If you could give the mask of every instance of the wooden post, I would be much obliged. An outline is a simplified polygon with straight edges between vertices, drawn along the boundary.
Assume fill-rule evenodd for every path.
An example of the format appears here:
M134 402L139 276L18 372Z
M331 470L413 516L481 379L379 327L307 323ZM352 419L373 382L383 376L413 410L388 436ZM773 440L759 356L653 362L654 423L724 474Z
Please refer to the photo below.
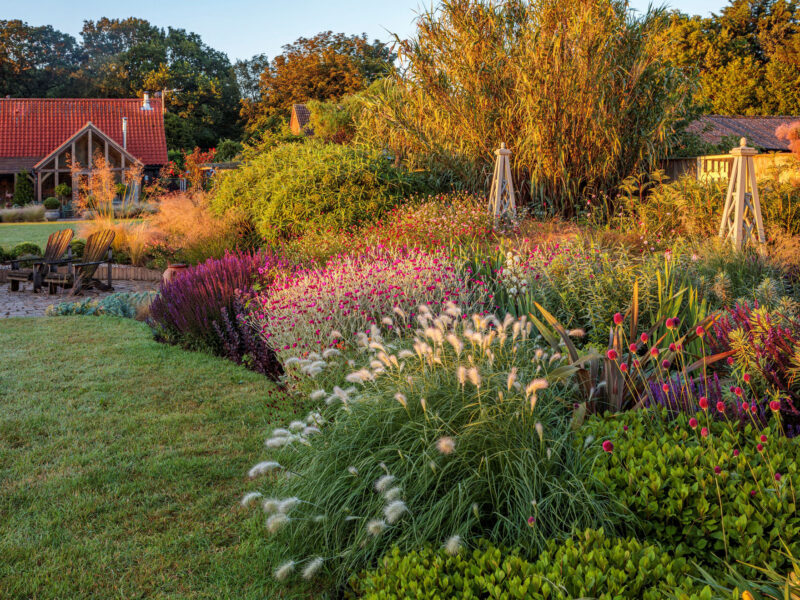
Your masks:
M495 226L497 226L501 218L507 216L513 219L516 217L516 206L515 195L511 173L509 157L512 153L506 147L505 143L501 143L501 148L495 151L496 156L496 160L490 194L489 198L490 210L493 216Z
M746 146L746 140L743 136L740 141L740 146L731 150L734 160L730 173L729 183L719 231L719 236L724 239L731 238L734 249L738 251L743 249L755 231L760 252L764 251L765 237L753 158L758 152L754 149Z

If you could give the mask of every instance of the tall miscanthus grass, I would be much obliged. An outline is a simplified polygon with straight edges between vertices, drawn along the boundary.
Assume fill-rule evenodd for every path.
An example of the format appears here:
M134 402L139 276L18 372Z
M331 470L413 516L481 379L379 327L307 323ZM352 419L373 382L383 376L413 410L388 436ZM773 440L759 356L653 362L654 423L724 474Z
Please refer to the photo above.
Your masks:
M224 334L225 329L234 325L230 317L237 314L237 302L241 296L250 293L255 283L270 275L271 270L279 270L289 266L279 256L263 252L251 253L226 253L221 259L210 259L177 275L170 281L162 284L159 294L150 307L150 321L158 336L168 341L193 348L206 349L219 354L230 354L230 348L226 347Z
M574 215L586 192L613 192L623 177L646 169L667 152L675 137L676 126L688 110L693 86L684 73L672 65L665 11L654 8L637 17L623 0L587 0L579 2L552 0L445 0L418 17L416 35L407 40L397 39L398 55L405 68L397 73L395 85L366 97L358 137L373 144L381 142L413 164L452 171L470 190L488 190L495 150L504 141L512 151L512 171L521 196L550 213Z
M316 390L311 397L322 405L321 412L273 431L266 443L269 454L250 474L273 473L269 484L245 497L247 505L262 493L266 535L271 536L276 578L323 574L340 586L395 545L406 551L430 544L458 552L484 538L502 546L541 549L547 539L567 536L576 528L604 526L611 531L615 522L607 497L586 493L591 467L574 441L565 402L573 388L563 380L571 373L559 354L540 347L531 336L531 324L524 318L502 320L477 314L466 317L450 302L440 314L422 306L414 318L395 314L389 317L394 326L360 340L364 354L339 386ZM395 333L413 327L413 339Z
M398 311L411 315L420 303L439 307L451 301L465 310L480 310L485 304L485 284L479 280L473 280L469 272L442 252L430 252L409 248L391 249L377 246L357 256L341 255L330 260L326 266L279 274L254 303L251 320L278 353L288 356L320 351L338 344L349 344L358 333L368 333L371 326L384 327L383 320Z

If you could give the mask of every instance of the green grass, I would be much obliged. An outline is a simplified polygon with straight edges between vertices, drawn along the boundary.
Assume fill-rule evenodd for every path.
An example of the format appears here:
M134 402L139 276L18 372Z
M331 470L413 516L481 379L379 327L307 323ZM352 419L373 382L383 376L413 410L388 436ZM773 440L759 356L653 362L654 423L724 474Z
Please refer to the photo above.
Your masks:
M82 221L60 221L56 222L22 223L4 223L0 224L0 246L4 247L9 250L18 244L25 242L32 242L44 248L49 235L56 231L67 228L71 228L76 231L78 224Z
M306 412L283 397L268 380L222 359L155 343L143 323L109 317L62 317L0 321L0 577L0 599L262 598L273 597L263 523L237 504L243 493L258 487L247 480L246 470L263 457L263 438L270 423L281 423Z

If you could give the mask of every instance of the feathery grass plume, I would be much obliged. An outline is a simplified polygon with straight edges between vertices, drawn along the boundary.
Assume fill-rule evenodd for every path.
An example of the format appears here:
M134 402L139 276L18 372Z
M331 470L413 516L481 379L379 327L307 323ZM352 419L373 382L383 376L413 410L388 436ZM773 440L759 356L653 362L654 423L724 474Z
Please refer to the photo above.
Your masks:
M476 388L480 388L481 384L481 377L476 367L472 367L467 371L467 376L469 380Z
M307 580L313 579L320 570L323 564L323 560L321 557L317 557L312 559L303 570L302 577Z
M353 466L349 466L347 469L347 470L350 474L354 476L358 476L358 470Z
M337 356L341 356L341 352L338 349L334 348L328 348L322 352L322 357L325 361L333 357Z
M376 481L375 486L375 491L379 493L384 493L391 485L395 480L395 476L388 474L381 477Z
M461 549L462 543L461 537L458 535L452 535L446 542L444 547L446 551L449 555L454 556L459 553Z
M399 392L394 395L394 399L398 402L405 408L407 407L407 399L404 394L403 394Z
M266 527L269 532L273 534L277 532L284 526L290 522L289 517L285 514L281 512L273 514L268 518L266 523Z
M436 446L439 452L445 455L452 454L455 450L455 442L452 437L447 436L443 436L437 440Z
M304 428L305 424L301 421L297 420L290 422L289 427L290 431L291 431L295 432L300 431Z
M242 497L241 502L241 506L246 507L250 506L253 502L255 500L261 497L263 495L259 492L248 492Z
M292 497L281 500L278 505L278 510L280 513L287 514L294 508L301 503L300 499L296 497Z
M325 397L326 393L324 389L315 389L310 395L310 399L316 401L321 399Z
M535 379L529 383L525 390L526 395L530 400L530 408L532 412L535 408L537 400L537 395L538 391L548 388L548 383L546 379L539 378Z
M250 469L248 473L248 477L253 478L270 472L276 469L281 469L282 467L278 462L272 461L264 461L255 465Z
M585 335L585 330L581 328L575 328L577 329L572 329L567 332L568 336L570 337L579 338L583 338Z
M517 375L518 369L515 365L511 370L508 375L507 380L507 391L511 391L515 384L517 380Z
M391 502L395 500L400 498L402 494L402 489L396 486L389 489L384 493L383 497L387 502Z
M543 441L543 427L542 423L537 421L535 425L535 430L540 439L540 441Z
M265 498L262 503L262 507L263 511L267 514L272 514L278 512L280 503L280 500L275 498Z
M458 382L460 386L464 386L467 379L467 369L463 365L459 365L456 370Z
M355 383L360 384L364 381L360 373L358 372L348 374L345 378L345 380L350 383Z
M385 520L379 519L373 519L368 522L366 526L367 530L371 536L376 536L380 535L386 528L387 524Z
M385 507L384 511L385 519L388 524L393 524L399 520L408 510L404 501L398 499L391 502Z
M287 561L279 566L274 572L274 576L276 580L281 581L285 580L294 572L295 566L295 561Z
M318 427L314 426L306 426L301 432L303 436L307 438L307 437L321 433L321 431Z

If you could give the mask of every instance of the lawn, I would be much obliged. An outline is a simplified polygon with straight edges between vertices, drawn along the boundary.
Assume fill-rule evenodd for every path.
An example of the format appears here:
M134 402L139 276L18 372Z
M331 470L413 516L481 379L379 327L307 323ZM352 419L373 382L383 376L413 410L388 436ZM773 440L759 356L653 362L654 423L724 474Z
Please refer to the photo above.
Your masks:
M261 453L264 432L269 423L286 421L303 407L291 405L269 380L225 360L156 343L145 325L106 316L3 320L0 329L0 405L0 597L5 599L152 598L269 598L269 566L264 562L264 527L242 513L237 501L252 487L245 474Z
M0 246L4 247L9 250L20 243L27 242L31 242L44 247L50 234L61 229L70 228L77 231L77 227L80 221L60 221L58 222L20 223L6 223L0 224Z

